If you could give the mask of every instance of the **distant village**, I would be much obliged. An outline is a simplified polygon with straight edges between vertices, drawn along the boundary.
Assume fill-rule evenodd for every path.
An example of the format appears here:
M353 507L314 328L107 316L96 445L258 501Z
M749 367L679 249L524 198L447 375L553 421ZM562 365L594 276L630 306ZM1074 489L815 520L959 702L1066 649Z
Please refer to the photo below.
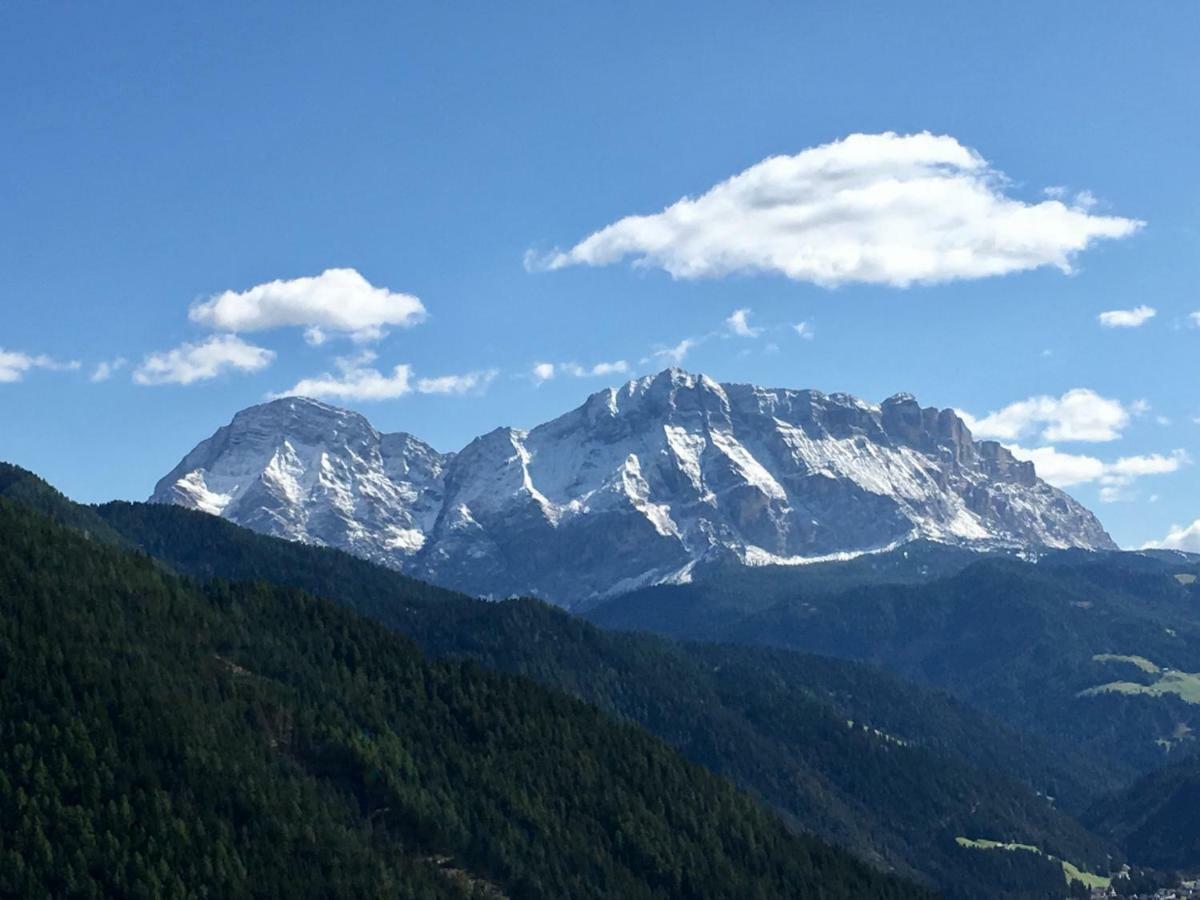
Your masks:
M1124 898L1124 900L1200 900L1200 877L1189 877L1181 880L1177 886L1148 889L1144 892L1128 893L1127 888L1131 879L1127 869L1114 877L1110 886L1093 888L1090 893L1091 900L1108 900L1108 898Z

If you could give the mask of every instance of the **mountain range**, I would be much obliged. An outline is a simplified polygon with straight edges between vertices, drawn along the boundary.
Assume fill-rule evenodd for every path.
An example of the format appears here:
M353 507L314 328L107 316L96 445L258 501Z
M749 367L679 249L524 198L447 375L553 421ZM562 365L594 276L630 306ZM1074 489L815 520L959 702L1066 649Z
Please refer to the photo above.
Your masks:
M596 393L570 412L529 430L501 427L477 438L457 453L441 453L408 433L379 433L362 415L298 396L278 399L242 411L184 457L157 485L150 500L198 509L266 534L344 550L432 582L486 597L533 595L569 607L584 607L635 588L692 581L701 572L729 567L795 566L885 551L918 540L978 549L1116 548L1096 517L1071 497L1037 477L1034 467L994 441L976 441L954 410L923 407L909 394L896 394L876 406L847 395L719 383L706 376L670 369Z

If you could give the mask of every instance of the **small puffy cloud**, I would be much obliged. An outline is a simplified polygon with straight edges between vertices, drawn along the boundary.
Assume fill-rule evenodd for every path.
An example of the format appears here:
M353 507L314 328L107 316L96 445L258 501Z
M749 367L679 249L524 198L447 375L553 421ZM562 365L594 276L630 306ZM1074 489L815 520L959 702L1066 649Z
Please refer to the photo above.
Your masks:
M536 383L540 384L554 378L556 374L556 366L552 363L545 362L535 363L531 371L531 375Z
M99 383L109 380L113 374L126 366L127 360L122 356L110 361L102 361L97 364L90 377L90 381L94 383Z
M958 411L975 437L1005 441L1016 441L1032 433L1039 433L1041 439L1048 442L1063 441L1105 442L1117 439L1133 415L1145 410L1137 402L1127 409L1121 402L1103 397L1090 389L1076 388L1057 398L1043 395L1014 403L979 419Z
M498 375L498 370L490 369L462 374L441 376L432 378L422 378L417 381L416 388L419 393L428 394L464 394L485 389Z
M1188 316L1195 327L1200 327L1200 310L1197 311L1193 312Z
M230 332L250 332L286 327L304 327L305 340L312 345L321 345L331 334L346 335L358 341L376 340L384 335L386 326L410 327L425 319L426 311L418 297L373 286L353 268L328 269L319 275L264 283L240 292L226 291L192 306L189 316L192 321L212 328Z
M757 338L762 332L762 328L753 327L749 324L750 308L738 308L724 322L729 332L738 337Z
M1166 537L1162 540L1147 542L1142 549L1172 549L1196 553L1200 553L1200 517L1187 526L1174 525L1170 528Z
M336 371L309 378L302 379L291 388L274 396L300 396L360 401L378 401L398 398L414 392L426 394L462 394L484 389L499 374L494 370L489 370L413 380L410 366L406 364L395 365L390 372L384 372L372 366L378 357L373 351L365 350L353 355L335 358L334 364Z
M11 383L21 381L27 372L36 369L55 371L78 370L81 364L77 361L64 362L56 360L44 354L34 355L16 351L11 351L0 348L0 383Z
M185 343L168 351L148 354L133 373L133 382L143 385L181 384L186 385L199 381L211 379L229 371L254 372L267 367L276 356L272 351L246 343L235 335L217 335L199 343Z
M773 273L829 287L856 282L902 287L979 278L1051 266L1070 273L1075 256L1099 240L1128 237L1144 225L1139 220L1092 214L1093 198L1084 191L1068 204L1059 194L1032 204L1006 195L1008 181L979 154L950 136L926 133L902 135L891 133L854 135L792 155L767 158L696 197L684 197L657 214L628 216L599 230L567 250L525 256L528 268L553 270L575 265L601 266L632 258L635 265L660 267L676 278L720 277L734 273Z
M1100 313L1098 317L1099 323L1106 328L1138 328L1157 315L1157 310L1147 305L1141 305L1129 310L1113 310Z
M806 340L810 340L814 339L815 333L811 324L805 321L792 324L792 328L799 337Z

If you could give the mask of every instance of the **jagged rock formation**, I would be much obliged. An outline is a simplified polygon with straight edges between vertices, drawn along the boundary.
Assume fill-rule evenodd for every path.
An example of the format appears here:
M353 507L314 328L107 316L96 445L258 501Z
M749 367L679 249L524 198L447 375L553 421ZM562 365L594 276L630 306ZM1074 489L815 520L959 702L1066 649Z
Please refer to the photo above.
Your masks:
M581 407L527 432L503 427L478 438L457 454L441 454L408 434L380 434L360 415L302 398L285 398L247 409L201 444L158 484L151 500L199 508L268 534L341 548L432 581L482 595L536 594L569 606L647 583L688 579L709 564L787 565L878 550L919 538L957 544L1110 549L1115 546L1095 517L1068 495L1038 479L1032 463L1019 461L995 441L976 442L954 411L920 407L912 395L898 394L876 407L848 395L726 384L673 369L592 395Z

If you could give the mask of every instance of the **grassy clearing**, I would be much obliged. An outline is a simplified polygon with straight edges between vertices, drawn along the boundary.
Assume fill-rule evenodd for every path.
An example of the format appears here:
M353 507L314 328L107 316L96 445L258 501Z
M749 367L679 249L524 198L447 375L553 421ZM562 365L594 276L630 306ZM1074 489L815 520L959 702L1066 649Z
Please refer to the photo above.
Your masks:
M1092 657L1093 661L1103 663L1125 663L1133 665L1145 672L1152 674L1158 674L1161 670L1159 666L1144 657L1131 655L1105 654L1099 654Z
M1044 856L1061 864L1065 880L1068 884L1073 881L1079 882L1089 889L1108 887L1111 882L1110 878L1081 869L1068 861L1059 859L1050 854L1044 854L1041 849L1033 845L1014 842L1003 842L985 839L970 839L959 835L955 841L962 847L984 850L997 850L1029 852Z
M1133 665L1145 673L1159 676L1149 685L1126 681L1115 681L1087 689L1079 693L1079 697L1091 697L1107 693L1130 695L1162 696L1172 694L1177 696L1187 703L1200 705L1200 673L1189 673L1162 667L1143 657L1112 654L1093 655L1093 661L1104 663L1116 663Z
M1195 574L1185 573L1175 574L1176 581L1183 585L1191 585L1197 581L1197 577Z
M1079 696L1088 697L1111 693L1160 697L1170 694L1176 695L1186 703L1200 705L1200 674L1166 670L1154 684L1146 685L1129 682L1113 682L1091 688L1081 692Z

